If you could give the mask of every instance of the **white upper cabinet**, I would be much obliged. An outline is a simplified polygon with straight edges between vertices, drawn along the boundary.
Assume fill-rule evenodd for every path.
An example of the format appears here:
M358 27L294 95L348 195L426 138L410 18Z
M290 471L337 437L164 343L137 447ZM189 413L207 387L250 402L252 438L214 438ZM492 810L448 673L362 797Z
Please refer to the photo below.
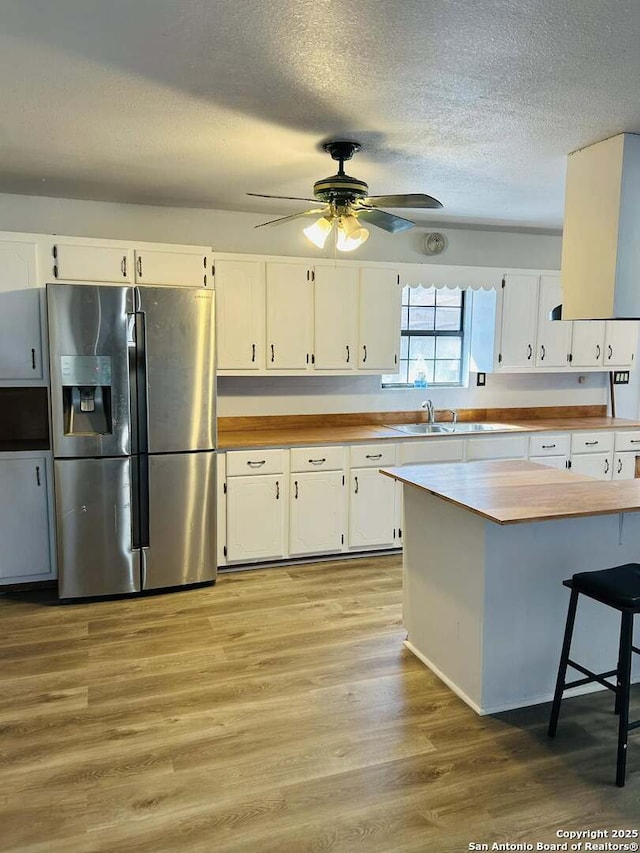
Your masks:
M549 275L540 275L536 349L536 366L542 368L551 368L566 367L571 346L571 336L572 324L568 321L551 321L550 316L551 311L562 302L562 288L559 276Z
M133 281L133 250L123 246L99 246L83 244L62 243L53 245L53 277L61 281L80 282L113 283L125 284Z
M602 367L604 363L604 343L605 321L593 320L595 321L574 321L573 326L571 352L571 366L576 367Z
M208 261L206 253L199 250L159 249L135 249L135 282L139 284L202 287L210 284L210 277L207 265Z
M314 270L314 353L316 370L346 370L355 368L357 355L357 268L353 266L317 266Z
M538 314L539 276L527 274L509 274L504 277L502 292L502 308L500 324L500 339L498 361L501 369L534 367L535 363L536 330Z
M37 241L0 240L0 381L19 382L42 381L41 298L42 292L37 286Z
M630 366L634 361L638 338L638 323L634 321L605 321L604 360L605 366L611 367Z
M286 369L305 369L312 365L313 307L313 291L312 272L310 266L300 263L288 263L266 262L266 341L267 345L266 360L267 369L279 370Z
M379 371L385 373L395 373L397 369L400 345L401 303L402 291L397 270L383 267L362 267L360 271L359 290L359 326L358 365L362 369Z
M217 348L217 364L219 369L256 371L265 367L265 306L264 263L256 260L238 260L216 259L215 266Z

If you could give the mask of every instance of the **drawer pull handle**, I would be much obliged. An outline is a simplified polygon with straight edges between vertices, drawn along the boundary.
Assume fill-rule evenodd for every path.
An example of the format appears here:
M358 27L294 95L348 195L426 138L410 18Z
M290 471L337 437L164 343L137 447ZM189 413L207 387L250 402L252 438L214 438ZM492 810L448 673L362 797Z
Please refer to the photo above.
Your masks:
M609 472L610 468L609 460L607 459L605 459L605 463L604 472L606 474Z
M382 453L377 453L379 454L367 454L365 458L370 460L381 459L382 457Z
M622 459L619 459L618 461L617 472L618 474L622 473L623 468L623 464Z
M276 500L279 500L280 498L280 492L279 481L276 481Z
M295 488L295 496L294 494L295 499L298 499L298 481L296 481L294 482Z
M556 446L555 442L554 444L546 445L542 445L542 449L552 449L556 447Z
M585 446L595 446L599 444L599 441L597 440L593 441L585 441Z
M266 464L266 460L263 460L259 461L247 461L247 465L251 467L256 468L260 467Z
M356 476L354 477L355 485L354 494L358 494L359 488L358 481L358 477Z
M630 442L631 444L640 443L640 439L636 439L638 440L630 440Z
M310 459L309 458L308 463L316 465L322 464L326 462L326 458L321 458L319 459Z

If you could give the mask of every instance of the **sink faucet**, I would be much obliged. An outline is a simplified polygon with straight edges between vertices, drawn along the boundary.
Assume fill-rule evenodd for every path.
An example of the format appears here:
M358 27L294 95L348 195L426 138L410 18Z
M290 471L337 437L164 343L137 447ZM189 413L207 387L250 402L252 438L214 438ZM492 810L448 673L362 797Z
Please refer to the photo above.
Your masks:
M428 417L428 423L435 424L435 413L434 406L432 400L429 399L422 402L421 408L426 409Z

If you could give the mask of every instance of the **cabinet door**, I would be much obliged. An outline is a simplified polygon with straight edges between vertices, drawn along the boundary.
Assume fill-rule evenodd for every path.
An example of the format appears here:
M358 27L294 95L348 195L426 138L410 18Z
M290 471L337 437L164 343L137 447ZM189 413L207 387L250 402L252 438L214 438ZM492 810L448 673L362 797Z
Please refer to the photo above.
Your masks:
M139 284L202 287L209 283L206 255L200 252L149 250L135 250L135 282Z
M341 551L344 539L346 516L344 475L342 471L294 473L290 478L290 500L289 555L294 556L317 553Z
M227 482L227 562L265 560L285 556L285 532L287 497L286 481L283 475L256 475L258 476L228 477Z
M614 454L613 465L613 480L631 480L636 478L636 452L620 452Z
M604 359L605 366L616 367L631 366L634 360L638 337L638 323L634 321L605 321L605 336Z
M401 302L402 289L398 281L398 273L392 269L365 267L360 269L358 306L359 318L359 343L357 364L359 368L367 370L378 370L384 373L396 373L400 348Z
M534 349L536 342L536 328L538 312L538 294L539 288L538 275L510 274L505 276L502 294L501 333L498 361L501 369L534 367L535 363Z
M314 344L315 366L317 370L330 369L350 370L356 367L357 325L357 271L355 267L316 267L314 277Z
M562 302L562 290L559 276L541 275L540 280L536 356L536 367L566 367L570 350L572 325L570 321L552 321L549 317L551 310Z
M604 343L605 321L573 321L571 353L571 366L576 367L602 367L604 362Z
M311 270L306 264L292 263L266 263L266 332L267 342L266 365L268 369L306 369L311 365L313 322L313 284L311 280Z
M36 286L36 243L0 241L0 380L42 380L41 341L41 297L43 291Z
M528 458L530 462L539 464L559 469L566 469L568 457L564 455L558 456L533 456Z
M362 550L382 546L393 547L396 532L395 481L379 473L378 468L354 468L350 473L349 524L349 548Z
M601 480L609 480L612 478L613 462L613 453L598 453L576 454L572 455L571 460L571 470L575 473L581 474Z
M265 297L264 262L248 260L220 260L215 261L217 364L219 370L229 369L254 370L264 367Z
M0 583L8 581L27 581L36 576L50 575L52 571L49 548L49 520L46 458L22 458L0 459L0 541L2 545L0 552Z
M55 244L53 248L54 258L54 275L59 280L78 282L103 283L127 283L133 281L132 265L133 255L132 251L124 247L108 247L77 244Z

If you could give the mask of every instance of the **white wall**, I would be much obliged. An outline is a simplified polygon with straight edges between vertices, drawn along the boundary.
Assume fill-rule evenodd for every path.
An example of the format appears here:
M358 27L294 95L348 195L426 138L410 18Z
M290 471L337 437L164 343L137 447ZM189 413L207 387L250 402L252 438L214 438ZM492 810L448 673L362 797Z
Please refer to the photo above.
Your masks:
M437 408L578 405L607 403L606 374L588 374L586 383L579 386L576 375L488 376L486 388L382 391L378 377L222 378L218 381L219 415L302 413L415 409L426 396L432 398ZM331 249L317 251L304 239L299 221L257 231L254 226L273 216L203 209L177 208L0 194L0 230L121 239L210 245L218 251L278 254L313 257L331 257ZM430 225L423 224L404 234L391 235L374 228L368 241L357 253L362 260L436 263L538 269L560 269L561 239L559 235L475 229L438 225L434 215ZM437 258L427 258L422 249L426 232L440 230L448 239L447 251ZM638 391L635 384L620 395L619 414L637 417Z

